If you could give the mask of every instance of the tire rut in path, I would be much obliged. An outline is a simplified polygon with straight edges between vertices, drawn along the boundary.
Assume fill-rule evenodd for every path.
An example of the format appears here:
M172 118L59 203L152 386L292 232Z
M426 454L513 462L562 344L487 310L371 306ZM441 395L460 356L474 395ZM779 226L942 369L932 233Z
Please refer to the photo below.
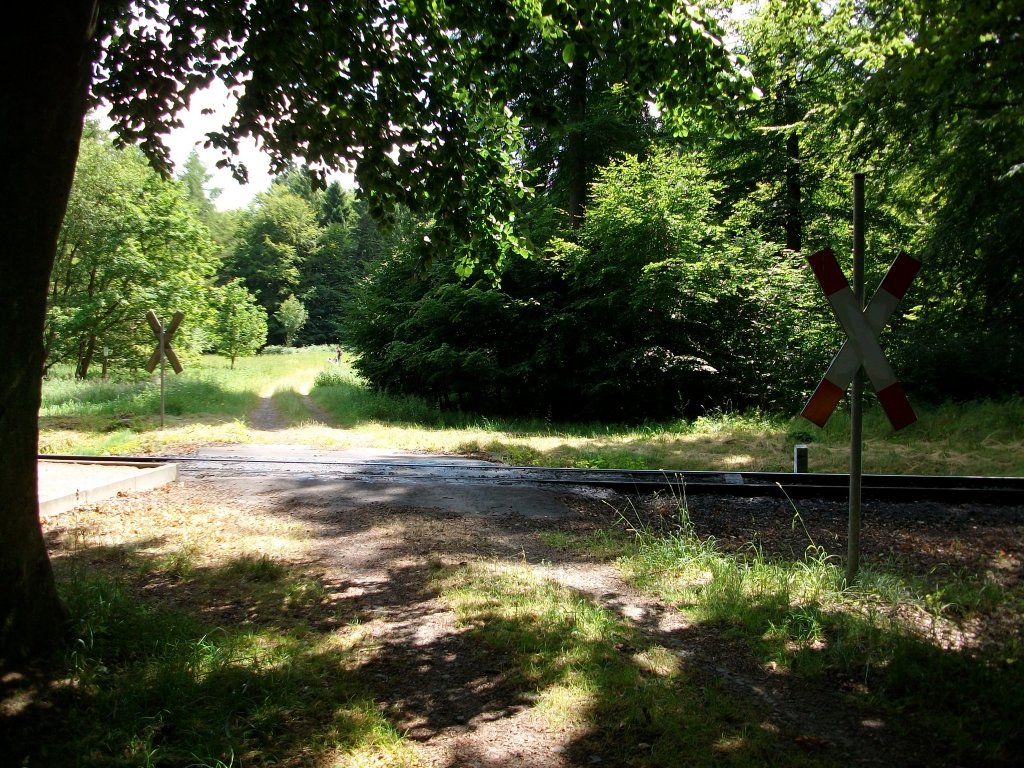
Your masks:
M247 418L248 425L251 429L263 431L276 431L286 428L283 417L273 400L273 396L263 396L260 404Z
M259 406L248 415L247 422L251 429L262 431L281 431L297 425L286 419L276 404L272 395L262 397ZM316 403L308 394L302 394L302 402L309 415L309 420L327 427L333 427L335 423L334 417Z

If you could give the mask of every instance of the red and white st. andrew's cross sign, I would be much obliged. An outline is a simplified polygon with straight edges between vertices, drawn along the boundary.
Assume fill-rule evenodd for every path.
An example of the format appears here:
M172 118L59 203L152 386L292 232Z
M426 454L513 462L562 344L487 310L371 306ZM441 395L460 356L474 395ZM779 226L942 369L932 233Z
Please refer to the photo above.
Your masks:
M810 265L848 339L834 359L824 377L802 411L803 416L820 427L824 426L862 365L871 381L881 404L893 428L898 430L916 421L916 416L880 346L877 337L905 294L921 266L918 260L903 252L898 255L868 305L862 310L831 249L824 249L807 258Z

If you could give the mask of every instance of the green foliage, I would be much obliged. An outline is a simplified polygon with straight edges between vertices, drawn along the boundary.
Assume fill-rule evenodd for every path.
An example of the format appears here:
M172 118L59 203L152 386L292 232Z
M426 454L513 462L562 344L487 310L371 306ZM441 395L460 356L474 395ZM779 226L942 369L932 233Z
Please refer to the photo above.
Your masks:
M255 354L266 343L267 333L267 320L266 311L257 303L255 298L246 288L240 279L235 278L221 288L214 335L215 347L218 353L229 358L233 369L237 357Z
M268 193L260 195L243 217L236 233L234 250L225 264L225 271L229 276L241 278L273 321L270 325L269 336L273 343L284 342L286 331L274 314L282 303L300 289L302 270L316 251L320 232L312 206L303 198L289 190L286 184L275 184Z
M291 346L296 336L305 324L308 318L308 313L305 307L295 296L290 294L281 304L274 316L284 331L285 335L285 346Z
M694 413L722 405L776 407L791 405L816 337L797 331L797 312L809 303L798 263L763 246L751 232L729 239L713 219L716 188L698 157L660 152L644 162L630 157L603 170L593 188L593 202L575 243L556 242L556 256L568 278L570 299L559 318L564 336L559 354L580 377L582 398L598 407L594 412L637 416L624 407L631 401L644 403L644 414ZM771 371L764 371L764 360L776 361Z
M212 176L207 170L200 159L197 151L193 150L189 155L183 168L178 178L181 182L186 196L195 208L201 220L209 227L215 215L214 201L220 195L221 189L207 189L207 185Z
M730 136L713 129L707 134L711 166L723 189L723 213L736 230L755 229L767 240L795 252L811 252L829 245L841 252L840 243L850 240L849 181L853 169L842 144L837 143L833 104L843 102L858 83L852 59L862 53L860 27L850 23L852 3L821 3L814 0L791 2L771 0L761 3L736 28L741 51L746 55L755 79L764 92L764 99L737 115L737 128ZM878 234L877 217L872 215L872 232Z
M316 375L314 397L322 405L330 411L339 427L347 429L370 423L407 424L438 428L451 427L454 420L421 398L413 396L401 396L387 395L369 390L361 380L349 371L328 370Z
M933 399L1019 393L1024 364L1021 351L1024 340L1024 264L1020 257L1019 222L1024 216L1024 142L1024 70L1019 39L1024 9L1020 2L957 3L946 0L917 0L901 3L884 3L871 11L867 39L878 55L861 92L844 109L841 116L854 137L857 155L871 159L913 203L908 207L916 221L907 245L924 261L919 288L906 298L915 318L905 325L904 368L912 386ZM969 378L941 374L952 367L973 372Z
M356 365L360 373L380 389L423 396L442 405L493 412L546 413L558 418L636 419L699 412L728 402L737 407L793 407L824 354L819 347L835 336L823 311L810 322L799 315L813 303L815 289L794 257L776 255L749 232L730 240L714 222L715 186L697 156L662 150L645 161L631 155L599 171L586 219L570 239L554 236L547 259L510 266L499 288L485 282L459 281L449 271L434 267L420 281L413 253L400 250L380 263L356 287L345 340L361 353ZM766 372L763 360L777 363Z
M270 318L270 338L276 344L336 344L343 334L349 289L362 275L368 262L378 259L386 244L401 232L403 214L399 213L389 234L383 235L370 217L368 205L334 183L322 191L316 189L309 168L292 166L286 173L276 178L270 193L258 197L239 223L233 241L235 245L226 265L226 273L243 278L248 289L256 291ZM306 319L299 323L301 317L294 302L299 302L306 311Z
M373 46L345 76L355 90L349 102L319 105L316 87L334 77L309 50L270 50L267 22L250 8L231 30L241 46L215 68L219 77L259 76L216 145L231 148L239 135L254 134L267 144L280 174L272 190L245 215L225 273L243 278L270 315L271 341L293 343L275 311L292 294L310 314L297 341L333 344L344 338L363 353L359 369L379 389L417 394L445 406L574 418L637 419L719 407L794 409L841 341L824 302L796 252L828 245L844 253L850 232L849 174L870 161L868 209L869 291L896 250L906 247L925 258L925 269L885 338L888 350L913 397L935 400L1014 393L1024 379L1024 336L1014 235L1021 210L1019 52L1009 44L1021 16L1015 4L973 8L963 15L946 0L925 0L866 9L853 2L762 2L733 29L742 60L727 52L719 24L699 8L678 16L661 0L623 9L607 2L521 3L512 17L490 1L424 8L381 4L379 19L399 19L421 33L418 50L394 39L389 50ZM167 67L181 65L186 89L197 85L206 49L231 25L217 14L200 17L173 2L166 11L168 41L188 36L193 48L166 47ZM327 21L359 29L368 16L332 7L305 9L287 20L290 29L312 31L321 52L341 43ZM302 66L307 87L273 127L255 113L281 109L264 66ZM319 190L317 176L326 157L352 159L358 154L361 201L334 186ZM663 155L669 133L690 135L679 145L690 176L673 180L626 168ZM139 34L113 16L103 21L122 34L108 45L96 92L117 91L105 75L118 72ZM144 132L155 155L159 144L128 117L147 110L146 100L118 101L113 111L120 130ZM192 163L183 176L189 197L206 210L205 170ZM586 216L565 217L579 180L590 183ZM523 233L530 233L536 261L524 264L508 256L523 252ZM369 73L388 88L358 96L358 84ZM430 100L397 96L408 82L418 82ZM389 112L377 134L362 123L382 109ZM765 97L759 101L740 73L747 65ZM297 165L284 149L299 143L310 165ZM166 73L155 65L132 76L160 80ZM957 363L973 372L969 378L943 375ZM705 120L712 105L729 120L715 124ZM430 51L444 40L447 52L435 62ZM395 227L379 232L370 214ZM494 265L479 283L476 265ZM655 119L647 107L652 95L660 108ZM431 266L429 254L444 254L446 262ZM189 37L202 26L210 37Z
M260 350L260 355L265 356L286 355L297 354L301 352L299 348L277 345L268 345Z
M959 622L980 609L991 616L1010 609L1020 599L1017 590L1005 590L989 580L931 574L930 583L916 583L878 569L863 573L856 588L844 588L843 569L811 541L802 558L768 558L755 543L745 552L725 552L713 538L699 537L690 525L683 503L678 528L665 536L641 528L628 550L618 561L630 581L674 604L697 621L711 623L745 642L760 661L802 676L857 680L864 702L897 718L910 718L962 761L1002 764L1020 747L1020 731L1009 727L1024 700L1019 649L1013 639L981 649L942 648L926 628L950 619Z
M760 231L765 241L811 252L827 245L844 254L850 241L850 178L855 171L867 171L867 282L869 294L896 253L904 249L922 259L925 266L886 335L890 354L912 397L934 400L1019 394L1022 369L1021 278L1015 223L1024 211L1022 176L1012 171L1022 162L1020 48L1012 43L1022 24L1020 3L964 4L929 0L863 6L857 2L762 2L734 30L765 99L737 114L739 129L731 139L714 129L705 136L715 177L723 186L722 217L731 231ZM973 372L968 378L944 375L953 365Z
M350 671L354 652L311 625L317 617L331 622L335 617L320 603L325 589L317 580L269 558L247 555L217 567L206 566L179 573L169 564L129 551L90 550L94 564L63 569L58 579L70 613L73 642L65 658L67 678L73 683L75 695L45 694L52 717L25 717L5 746L18 762L110 766L235 765L242 754L249 765L270 766L284 762L334 760L339 754L378 765L412 765L412 755L397 733L375 707L361 679ZM190 592L187 606L173 599L156 599L131 581L130 571L114 578L94 563L133 564L169 583L182 585ZM210 607L239 597L259 608L260 624L241 627L210 624Z
M577 763L599 762L648 768L674 766L751 765L806 765L806 755L772 730L745 726L762 715L701 675L694 675L676 652L653 641L590 597L553 582L538 579L522 567L473 564L440 572L434 579L444 599L455 611L463 631L499 660L509 682L532 692L537 711L554 728L579 728L589 736L569 752Z
M233 238L243 211L239 209L223 211L217 210L214 204L223 190L216 188L209 188L208 183L212 177L196 152L192 151L177 178L181 182L182 190L188 201L195 207L199 220L209 229L210 235L216 245L218 256L221 260L231 252L233 244Z
M309 318L299 337L302 344L336 344L343 337L351 288L365 273L369 265L380 260L391 244L401 239L408 222L408 212L398 211L388 231L383 233L370 216L366 200L356 200L352 193L343 191L337 184L331 184L318 199L319 246L303 268L301 298L309 313Z
M103 6L93 95L109 103L116 130L129 141L139 141L155 161L166 162L167 151L160 138L181 101L214 76L231 86L245 83L235 114L221 130L210 135L210 142L233 155L241 138L252 137L270 154L275 171L284 171L296 153L315 170L352 164L375 217L382 218L399 203L431 219L420 247L433 254L457 255L467 271L482 257L497 263L527 248L514 229L515 211L527 191L522 167L522 125L529 113L516 97L522 82L536 79L549 57L535 57L526 41L539 40L552 49L590 60L614 58L630 62L628 75L620 81L634 103L644 103L653 91L670 119L681 109L708 111L752 98L752 89L712 18L695 5L680 14L675 3L659 0L620 10L607 0L551 4L533 0L519 0L512 6L491 0L426 5L377 1L355 6L319 1L276 14L260 3L226 11L181 1L140 0L120 6ZM132 22L143 14L161 29L160 35ZM478 246L497 241L494 251Z
M45 337L48 365L71 361L81 379L88 375L96 358L106 367L141 367L153 351L154 339L144 316L152 308L166 322L175 311L185 312L185 319L173 341L176 352L186 365L194 363L207 343L207 330L213 311L210 286L218 264L208 232L176 184L159 178L136 149L116 149L104 133L90 125L83 140L75 182L58 245L57 259L51 276Z

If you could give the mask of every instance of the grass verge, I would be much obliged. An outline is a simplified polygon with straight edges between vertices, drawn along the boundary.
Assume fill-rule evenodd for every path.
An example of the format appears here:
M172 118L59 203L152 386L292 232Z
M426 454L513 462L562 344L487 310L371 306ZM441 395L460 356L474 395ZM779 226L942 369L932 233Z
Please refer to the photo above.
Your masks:
M136 766L410 766L419 765L411 749L378 709L357 671L362 650L358 630L339 625L318 581L298 569L267 557L242 556L214 566L196 564L203 552L187 547L156 558L121 548L92 548L58 564L58 582L72 618L74 642L65 660L65 675L5 702L5 726L9 726L10 743L0 745L13 761L7 765Z
M756 544L741 552L724 552L713 538L696 535L682 507L677 531L663 535L636 529L630 551L618 557L618 564L629 582L668 601L695 621L743 643L761 664L776 671L816 679L838 687L853 700L884 714L892 724L930 734L938 753L947 753L963 764L1010 765L1024 746L1018 715L1024 706L1024 652L1017 631L980 637L975 630L985 621L1019 627L1024 611L1024 591L1019 586L1005 590L987 577L954 573L943 578L913 579L878 566L864 568L855 586L845 587L842 567L811 542L801 559L770 557Z
M823 431L796 417L720 412L696 419L637 425L591 424L553 424L542 419L497 419L462 413L443 412L421 399L372 391L347 365L330 365L323 349L313 348L286 355L266 355L240 359L233 371L221 358L205 357L201 367L167 379L166 427L159 429L159 387L153 382L79 382L55 376L45 382L40 420L42 451L52 453L113 454L186 452L202 444L250 442L298 443L328 448L371 447L482 456L509 464L593 468L744 470L790 471L794 444L809 443L811 471L844 472L848 466L848 416L838 412ZM1024 400L918 407L919 423L893 434L879 408L869 408L865 425L864 470L873 473L1024 475ZM253 417L269 397L278 422L272 427L256 424ZM333 420L327 425L308 411L306 394Z

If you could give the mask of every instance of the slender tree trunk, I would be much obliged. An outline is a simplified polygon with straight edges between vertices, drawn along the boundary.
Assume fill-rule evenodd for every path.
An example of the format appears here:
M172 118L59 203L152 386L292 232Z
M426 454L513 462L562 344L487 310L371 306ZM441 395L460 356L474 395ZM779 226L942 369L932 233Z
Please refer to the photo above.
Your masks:
M567 134L564 162L568 185L567 213L574 228L582 226L586 202L587 184L585 119L587 115L587 75L588 63L583 53L577 52L573 59L570 73L569 108L570 125Z
M87 379L88 372L95 354L96 344L96 336L90 333L83 341L81 346L76 374L76 378L83 380Z
M799 143L799 136L794 128L787 139L786 148L787 161L786 170L786 200L785 213L786 249L796 252L802 251L801 181Z
M38 416L44 360L43 338L48 288L59 232L69 195L83 126L90 69L90 44L98 0L69 0L59 3L20 3L17 16L8 18L0 35L0 96L7 118L0 122L0 151L3 155L2 194L0 198L0 229L5 235L0 251L0 493L0 661L45 657L58 648L64 639L67 617L58 597L39 520L37 488Z
M786 235L786 249L799 253L802 249L802 230L801 197L802 187L799 136L797 128L792 127L786 140L786 161L785 172L786 188L784 210L784 223ZM784 82L781 95L786 123L792 126L800 120L799 104L791 83L788 79Z

